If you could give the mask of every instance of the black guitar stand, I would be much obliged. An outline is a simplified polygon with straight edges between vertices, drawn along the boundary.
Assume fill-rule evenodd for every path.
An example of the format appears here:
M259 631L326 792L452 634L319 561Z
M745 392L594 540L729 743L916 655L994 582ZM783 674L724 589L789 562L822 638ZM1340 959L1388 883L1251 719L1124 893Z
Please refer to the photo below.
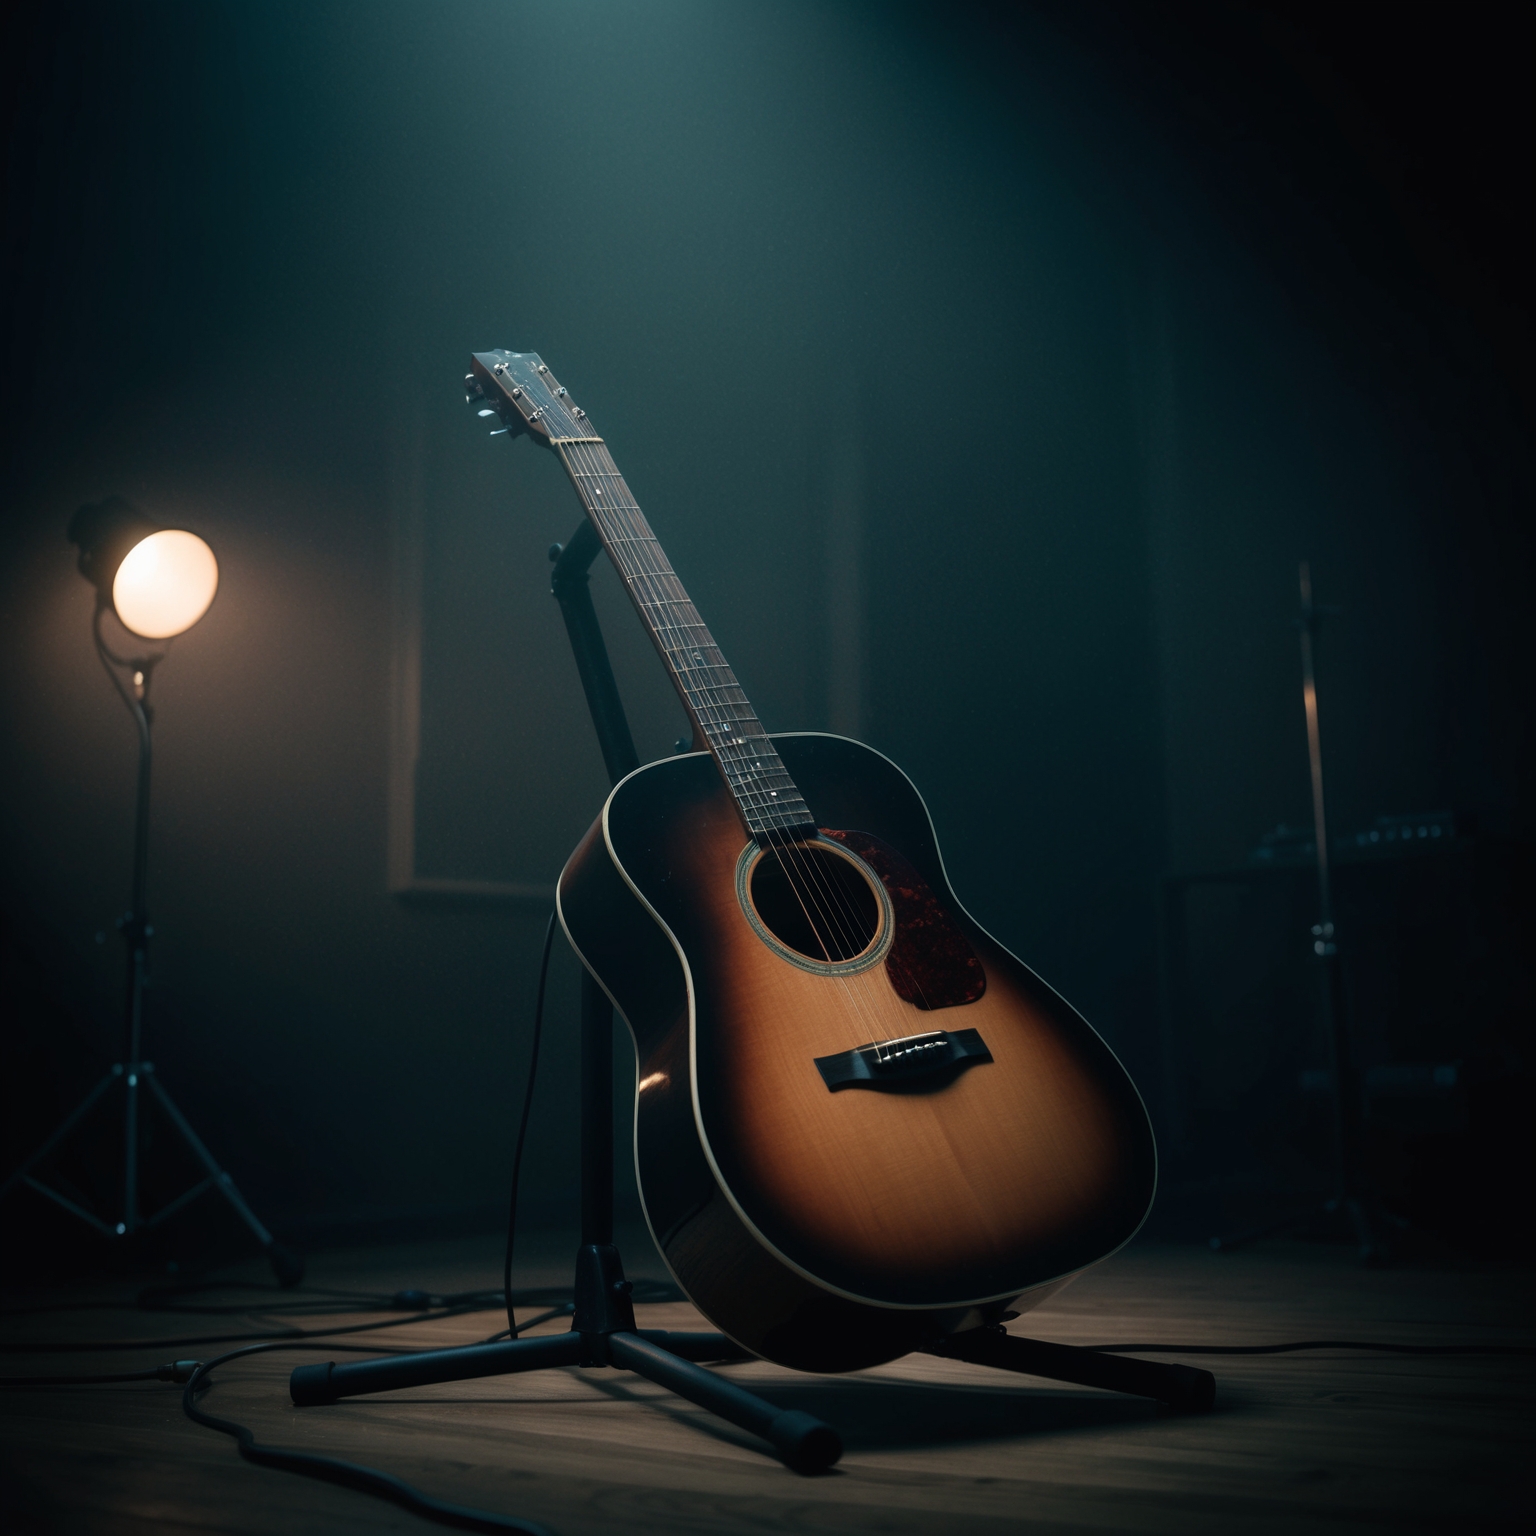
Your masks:
M573 1317L569 1333L346 1363L301 1366L290 1377L290 1395L297 1406L327 1404L349 1396L450 1381L575 1365L588 1368L610 1366L633 1371L769 1442L792 1469L806 1474L826 1470L841 1456L842 1442L834 1428L800 1410L783 1410L702 1367L701 1362L744 1361L755 1357L719 1332L672 1332L638 1329L619 1252L613 1241L613 1155L612 1004L590 975L583 972L581 999L581 1243L576 1256ZM998 1326L952 1336L930 1347L933 1355L1151 1398L1184 1411L1203 1411L1213 1406L1214 1379L1208 1371L1014 1337ZM560 605L609 775L614 783L640 765L590 597L588 570L601 547L593 528L584 521L567 547L552 546L552 590Z

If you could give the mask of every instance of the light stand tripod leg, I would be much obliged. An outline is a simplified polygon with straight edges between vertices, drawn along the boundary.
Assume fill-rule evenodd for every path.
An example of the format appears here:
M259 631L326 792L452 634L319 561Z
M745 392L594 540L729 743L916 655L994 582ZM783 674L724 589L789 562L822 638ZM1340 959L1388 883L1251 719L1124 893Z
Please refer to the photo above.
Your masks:
M36 1182L30 1179L31 1171L42 1164L53 1151L66 1140L69 1135L111 1088L122 1081L122 1067L117 1065L107 1073L43 1143L0 1185L0 1200L4 1199L11 1190L24 1184L36 1186Z
M137 1061L136 1048L127 1063L125 1079L124 1136L124 1162L122 1223L118 1229L120 1234L129 1235L140 1226L138 1198L139 1134L139 1085L143 1068Z
M221 1193L265 1250L270 1264L279 1283L286 1287L296 1284L302 1279L304 1267L302 1258L276 1242L241 1196L232 1178L217 1162L161 1084L149 1064L143 1064L142 1074L160 1107L189 1148L207 1170L212 1188Z
M303 1261L274 1240L156 1079L152 1064L142 1060L143 1000L151 926L145 917L152 755L151 712L148 697L152 668L163 656L134 659L117 656L108 648L100 627L109 602L102 596L93 616L93 637L102 664L134 720L139 744L133 852L132 905L119 924L127 948L123 1013L123 1057L37 1150L0 1185L0 1200L21 1184L33 1188L107 1237L130 1237L141 1228L155 1226L210 1189L218 1189L264 1248L278 1281L288 1287L303 1277ZM121 1219L114 1226L30 1174L65 1141L112 1086L121 1084L125 1093ZM146 1222L139 1213L141 1125L140 1089L146 1086L208 1174L207 1179L178 1196ZM113 668L124 667L133 675L131 689Z

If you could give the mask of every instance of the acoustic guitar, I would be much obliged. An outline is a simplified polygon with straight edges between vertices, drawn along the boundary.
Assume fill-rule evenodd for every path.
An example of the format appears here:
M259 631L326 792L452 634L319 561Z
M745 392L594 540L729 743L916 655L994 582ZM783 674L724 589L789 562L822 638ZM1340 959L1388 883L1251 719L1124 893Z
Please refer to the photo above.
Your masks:
M557 453L693 721L695 751L643 766L620 782L558 878L558 915L569 942L629 1025L637 1054L635 1160L647 1223L675 1279L709 1320L754 1354L798 1369L836 1373L876 1364L1034 1306L1132 1238L1153 1200L1156 1157L1150 1123L1136 1088L1110 1048L1071 1006L970 918L951 891L924 801L899 767L873 748L830 733L767 734L590 421L535 353L476 353L465 386L506 424Z

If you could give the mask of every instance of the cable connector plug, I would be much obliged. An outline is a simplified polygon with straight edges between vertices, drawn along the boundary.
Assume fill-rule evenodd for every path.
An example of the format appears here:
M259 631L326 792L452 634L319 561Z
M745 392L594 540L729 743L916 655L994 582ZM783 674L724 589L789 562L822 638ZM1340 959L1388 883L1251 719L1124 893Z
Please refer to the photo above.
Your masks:
M154 1379L182 1384L187 1383L195 1372L203 1363L201 1360L187 1359L159 1365L155 1368Z

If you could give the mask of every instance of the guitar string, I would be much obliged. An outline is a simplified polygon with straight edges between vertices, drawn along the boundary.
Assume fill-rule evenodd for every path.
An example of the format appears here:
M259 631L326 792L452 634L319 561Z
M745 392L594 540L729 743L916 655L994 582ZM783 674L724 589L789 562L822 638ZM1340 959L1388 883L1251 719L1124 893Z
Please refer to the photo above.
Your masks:
M762 756L744 722L735 718L743 706L729 694L744 691L725 680L706 679L702 672L730 671L701 618L698 624L711 643L697 635L683 638L684 630L696 627L687 610L697 613L674 573L660 567L664 555L622 479L608 471L612 455L572 454L573 466L582 479L594 482L582 499L609 534L618 565L682 688L686 704L704 729L706 740L714 738L717 749L745 740L755 763ZM760 787L747 781L741 767L725 762L727 783L745 810L758 813L757 819L790 808L765 805ZM830 960L824 939L791 880L813 934ZM610 495L602 505L599 477L610 481ZM721 661L705 662L701 648L712 649ZM670 592L668 577L679 595Z
M590 512L622 537L609 540L621 555L620 565L669 664L682 682L691 713L702 717L707 741L714 726L716 759L726 757L726 747L745 747L751 766L728 760L721 762L727 784L740 804L759 821L777 820L782 831L791 807L772 803L765 795L760 765L767 755L770 773L794 784L714 639L668 562L645 518L603 444L560 444L568 471ZM827 941L830 935L850 959L867 947L856 944L859 924L846 894L818 866L821 860L787 836L771 838L769 846L828 964L835 964ZM883 987L871 997L859 976L835 971L851 1012L874 1025L872 1043L883 1056L881 1008L869 1009L872 1002L886 1001ZM684 628L700 630L707 639L683 640ZM704 671L726 673L728 681L705 680ZM720 660L704 663L702 650L712 650ZM603 506L602 482L607 480L610 494ZM550 403L567 415L550 390ZM746 728L743 711L758 730ZM573 421L570 436L582 435ZM806 804L795 785L795 798Z
M612 460L611 454L579 451L588 445L569 444L568 467L579 491L584 489L577 477L590 481L592 495L581 497L595 515L603 478L609 480L612 494L604 511L621 525L631 549L620 548L639 602L658 611L644 614L662 644L663 652L682 682L691 711L728 738L724 746L746 746L753 764L746 769L728 759L721 764L729 787L746 810L758 812L758 820L766 819L763 812L787 812L789 807L767 805L763 798L758 767L764 756L759 747L759 740L768 747L773 766L786 782L793 783L733 673L676 575L671 569L646 569L644 555L664 560L664 554ZM828 964L833 962L826 935L835 933L848 958L868 947L857 945L856 919L845 893L818 868L820 862L787 837L771 840L770 847ZM683 626L702 630L719 661L705 664L699 650L688 647L706 643L680 640ZM868 997L859 997L865 986L842 988L853 1013L867 1016ZM706 681L695 673L694 660L710 671L726 671L729 682ZM683 609L683 624L662 620L660 610ZM744 708L759 730L754 733L737 717ZM879 1026L872 1031L877 1051L884 1053ZM807 899L822 919L826 934L818 926L807 905ZM676 596L668 590L667 582L676 587ZM838 980L854 980L843 973ZM740 700L728 696L733 692L740 694ZM727 755L717 747L717 758ZM875 995L883 1001L883 988Z
M766 820L765 812L777 812L781 827L788 820L789 806L768 806L764 800L759 765L765 757L761 747L768 747L769 772L793 784L774 747L711 635L672 569L646 569L644 555L663 558L660 547L609 454L571 452L572 469L589 480L610 479L613 496L606 511L619 520L635 547L622 553L641 602L659 611L647 617L685 691L685 697L695 715L702 715L726 741L715 746L730 789L749 811L758 811L758 820ZM800 851L795 840L787 837L770 840L770 848L828 964L833 962L829 940L831 936L848 959L868 947L857 943L856 919L844 893L818 869L820 860ZM719 661L704 663L700 651L689 646L706 642L681 639L682 628L702 630ZM710 671L730 673L730 681L717 682L697 676L693 661ZM731 760L727 748L745 747L752 761L749 768ZM682 609L683 625L671 614L672 623L662 619L660 610ZM582 497L592 511L601 486L592 484L593 498ZM739 717L744 709L758 730L754 731ZM807 906L807 897L822 921L819 926ZM740 700L730 697L732 691L741 695ZM804 805L795 785L795 796Z
M756 740L764 742L784 779L793 784L732 671L673 570L647 569L644 558L665 560L659 544L609 455L591 455L573 455L578 471L590 478L611 478L609 504L600 511L594 504L600 487L592 485L593 496L581 498L602 521L617 522L628 539L614 541L621 557L618 563L642 603L659 609L684 607L694 615L686 627L701 629L708 640L679 641L681 626L641 610L662 643L663 653L684 687L684 695L692 713L704 716L706 740L711 736L708 727L713 725L716 738L724 734L728 742L744 742L755 764L763 757ZM826 938L842 927L835 912L828 911L804 865L815 862L801 855L796 842L786 837L773 839L769 845L786 879L828 964L834 963ZM749 781L741 769L725 762L727 785L745 810L758 812L758 820L787 808L766 804L760 788ZM852 978L841 972L835 973L853 1016L870 1017L864 1000L847 984ZM742 734L744 722L733 718L744 709L758 726L760 738L749 730ZM698 668L729 673L731 682L705 681ZM856 953L853 935L845 930L840 935L842 949ZM698 646L712 650L720 661L704 663ZM870 1020L877 1041L880 1033L878 1017ZM680 596L672 596L664 584L670 579ZM820 927L811 911L813 906L823 922ZM727 696L733 691L741 695L740 702ZM705 689L717 698L707 698Z
M749 710L744 691L728 682L704 679L702 670L731 672L711 634L708 647L721 657L720 662L705 662L699 648L706 645L701 638L682 639L683 629L695 627L684 610L682 625L674 613L670 622L658 613L645 615L662 643L663 652L684 687L685 700L704 726L706 738L725 736L727 749L734 742L744 742L755 763L763 757L752 733L737 716L744 707ZM626 549L619 543L621 570L630 580L641 603L657 609L694 608L673 572L646 566L645 559L648 553L654 562L661 550L632 497L624 498L628 486L611 486L607 518L621 521L620 527L633 547ZM789 808L766 804L759 784L754 784L745 776L753 772L729 761L721 765L726 769L727 785L747 804L744 809L757 812L759 821ZM831 956L812 916L806 911L807 921L830 962ZM585 456L578 468L592 477L596 455ZM669 576L680 596L673 596L666 587ZM742 694L741 702L728 697L732 691ZM709 633L700 618L698 627ZM785 781L792 782L780 766Z
M807 899L849 959L868 947L856 942L863 924L853 910L847 893L820 867L822 858L836 855L815 856L792 840L776 839L769 845L828 963L834 963L827 941L807 906ZM655 608L684 607L691 610L698 627L704 632L720 662L706 664L710 670L732 672L674 572L669 569L647 570L642 562L644 552L665 559L659 544L631 495L625 500L626 487L609 454L603 455L611 469L594 463L598 455L585 455L576 472L618 480L606 510L611 518L622 518L624 529L633 543L634 573ZM694 683L688 643L663 638L665 652L699 713L706 707L712 712L734 714L744 706L761 731L761 726L733 674L734 691L741 694L741 702L727 698L708 702L700 695L703 686L722 696L732 691L732 684ZM853 1012L868 1019L872 1003L875 1026L871 1042L883 1060L888 1056L887 1043L880 1038L885 1031L880 1015L899 1009L906 1000L888 997L886 987L875 985L860 973L843 973L851 985L845 988ZM728 772L727 783L742 798L750 799L753 808L779 809L771 806L764 807L760 790L745 783L733 784ZM914 990L927 1001L920 984L896 955L889 956ZM740 722L722 722L713 718L708 722L740 742ZM680 634L680 626L652 618L655 630L674 636ZM908 1031L910 1020L898 1013L892 1038L897 1038ZM761 735L785 779L791 782L765 730ZM749 730L745 738L755 762L760 756ZM670 595L663 584L669 581L676 586L678 597ZM691 656L703 661L697 649Z
M832 916L838 919L839 937L850 958L856 951L855 942L864 924L854 910L848 893L823 867L823 859L807 855L804 861L809 863L811 876ZM919 981L894 947L888 952L887 963L903 976L911 990L927 1004L926 994ZM884 1000L884 990L871 979L860 984L866 990L873 990L876 998ZM792 874L776 846L773 851L787 880L792 880ZM898 1030L905 1031L909 1022L904 1015L898 1019ZM880 1050L884 1049L877 1037L874 1042ZM859 951L868 946L857 946Z

